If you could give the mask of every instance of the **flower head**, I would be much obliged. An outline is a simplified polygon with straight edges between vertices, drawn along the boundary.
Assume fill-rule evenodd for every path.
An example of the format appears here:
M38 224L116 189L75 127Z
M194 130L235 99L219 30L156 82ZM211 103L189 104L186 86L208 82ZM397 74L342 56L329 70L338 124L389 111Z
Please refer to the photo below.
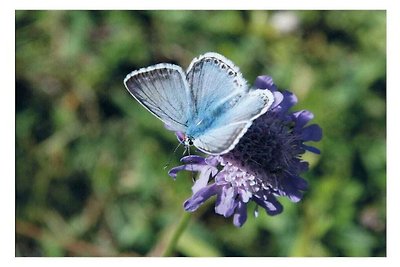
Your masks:
M192 187L193 195L184 204L184 210L193 212L208 199L216 194L215 212L226 217L233 216L234 225L241 227L247 219L247 205L251 200L266 210L269 215L275 215L281 213L283 209L282 205L277 201L276 196L285 196L295 203L302 199L302 191L306 190L308 185L306 181L299 174L308 170L308 163L301 159L301 155L308 151L319 154L319 149L303 144L308 141L319 141L322 137L322 130L317 124L305 126L314 117L310 111L304 110L289 113L289 109L297 103L296 95L288 91L279 92L270 76L259 76L255 82L255 88L270 90L274 95L274 103L266 113L255 120L252 125L233 150L223 155L203 157L197 156L187 156L180 159L184 164L170 170L169 175L175 178L179 171L185 170L201 172L199 178Z

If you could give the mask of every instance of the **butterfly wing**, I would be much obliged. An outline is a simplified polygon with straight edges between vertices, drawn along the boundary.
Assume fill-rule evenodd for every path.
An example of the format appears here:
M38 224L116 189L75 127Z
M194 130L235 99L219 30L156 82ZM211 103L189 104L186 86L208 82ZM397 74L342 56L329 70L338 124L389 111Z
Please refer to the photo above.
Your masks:
M186 80L185 75L181 67L171 64L159 64L135 71L127 75L124 81L125 86L130 93L134 98L154 115L168 125L172 130L176 131L185 132L187 128L187 123L189 115L189 108L191 105L191 100L189 92L189 87Z
M205 153L213 155L217 155L224 154L230 151L232 146L234 147L242 135L241 132L246 127L247 123L241 123L243 124L225 125L225 126L209 130L207 133L198 138L194 139L193 143L199 150Z
M239 70L231 61L216 53L209 52L194 59L188 67L186 76L190 87L190 91L192 102L192 113L194 116L203 114L213 108L217 107L223 99L229 98L236 94L247 91L248 89L246 83Z
M235 147L239 140L251 125L253 120L267 111L273 101L273 96L271 92L267 90L250 90L237 67L231 61L216 53L206 53L192 61L187 71L187 79L189 84L192 101L192 112L194 118L210 118L214 121L211 126L202 132L198 133L194 141L194 145L205 153L212 154L221 154L226 153Z
M224 107L219 116L215 118L213 126L197 138L194 141L194 145L204 152L210 154L224 154L233 149L252 124L254 120L263 114L269 109L273 102L273 94L268 90L256 89L258 90L251 90L247 93L243 93L235 102L227 102Z

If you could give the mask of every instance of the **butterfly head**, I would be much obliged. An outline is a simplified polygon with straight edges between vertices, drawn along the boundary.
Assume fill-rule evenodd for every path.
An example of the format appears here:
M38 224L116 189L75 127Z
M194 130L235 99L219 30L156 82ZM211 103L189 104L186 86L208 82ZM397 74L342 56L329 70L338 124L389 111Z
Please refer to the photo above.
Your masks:
M193 138L194 137L189 136L185 134L184 134L182 139L181 139L180 143L184 145L185 149L183 154L189 153L187 154L190 155L190 147L194 145Z
M182 132L176 132L177 140L178 138L179 143L184 145L186 149L187 148L190 147L194 145L194 139L193 137L186 134Z
M184 141L184 145L187 147L193 146L194 145L193 140L193 138L189 136L185 136Z

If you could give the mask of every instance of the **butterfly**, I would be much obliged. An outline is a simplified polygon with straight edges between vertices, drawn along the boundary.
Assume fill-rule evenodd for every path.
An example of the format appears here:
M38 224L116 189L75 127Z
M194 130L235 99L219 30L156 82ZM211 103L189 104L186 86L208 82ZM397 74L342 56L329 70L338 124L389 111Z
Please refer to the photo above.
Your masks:
M192 60L186 72L179 66L173 64L161 63L134 71L127 75L124 81L125 86L131 95L150 112L166 124L168 128L176 132L184 133L183 143L187 146L193 145L201 151L211 155L217 155L224 154L233 149L252 124L254 120L266 112L271 106L274 100L273 94L269 90L249 88L239 69L234 63L218 53L209 52Z

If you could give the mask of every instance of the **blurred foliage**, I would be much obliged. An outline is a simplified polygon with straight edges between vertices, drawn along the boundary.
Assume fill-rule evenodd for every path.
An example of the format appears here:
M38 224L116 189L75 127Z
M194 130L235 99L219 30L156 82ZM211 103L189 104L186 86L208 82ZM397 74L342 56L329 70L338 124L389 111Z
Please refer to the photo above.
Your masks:
M196 213L177 246L176 256L386 256L386 12L380 11L147 11L16 11L16 256L133 256L158 255L183 212L182 202L191 195L191 174L181 175L174 182L163 167L172 158L171 166L177 165L182 151L172 154L177 142L176 137L128 94L122 82L126 74L133 70L160 62L170 62L186 67L194 57L208 51L220 52L237 64L250 83L259 75L270 74L280 88L288 88L298 95L299 103L294 109L310 109L315 115L314 122L320 124L324 131L324 139L316 145L322 150L321 156L306 154L305 159L311 162L310 171L304 175L311 185L302 202L295 204L281 197L285 209L282 214L271 218L262 211L257 219L251 216L242 228L235 228L230 220L214 214L211 202Z

